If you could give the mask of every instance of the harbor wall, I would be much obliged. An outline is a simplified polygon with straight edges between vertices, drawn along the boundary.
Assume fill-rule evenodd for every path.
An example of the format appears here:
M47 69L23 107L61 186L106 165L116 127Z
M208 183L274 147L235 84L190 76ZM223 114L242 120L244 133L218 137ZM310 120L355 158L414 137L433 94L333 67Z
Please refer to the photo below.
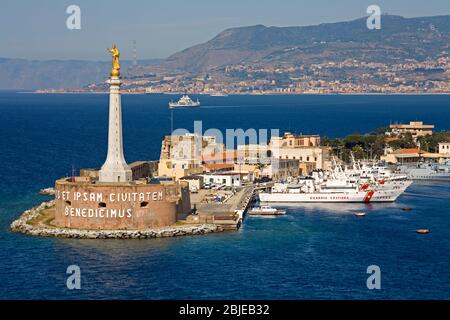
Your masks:
M92 230L68 228L58 228L53 226L36 224L30 224L31 221L39 217L42 211L51 210L55 204L55 200L45 202L36 207L25 211L17 220L13 221L10 227L13 232L18 232L33 236L56 237L78 239L143 239L171 237L198 235L203 235L211 233L225 231L220 225L210 224L180 225L173 226L140 230Z
M141 229L170 226L176 222L178 213L187 213L190 209L188 183L155 184L117 183L110 184L102 183L73 182L68 179L62 179L55 182L55 218L54 223L57 227L102 230L112 230Z

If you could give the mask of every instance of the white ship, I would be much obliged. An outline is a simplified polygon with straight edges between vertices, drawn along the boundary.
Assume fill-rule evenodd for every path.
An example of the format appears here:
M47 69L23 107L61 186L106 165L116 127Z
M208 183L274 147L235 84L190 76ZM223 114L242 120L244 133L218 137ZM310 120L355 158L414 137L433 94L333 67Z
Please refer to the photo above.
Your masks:
M260 207L256 207L251 209L249 212L250 215L285 215L286 213L286 211L285 210L281 210L267 206L262 206Z
M229 96L225 93L219 92L214 92L216 93L211 93L210 96L213 97L225 97Z
M423 163L419 163L413 166L401 165L397 168L398 172L407 175L409 179L416 180L441 180L450 181L450 161L443 164Z
M370 187L365 185L355 186L344 184L340 186L336 185L332 186L331 185L317 186L312 185L308 186L303 186L283 184L275 184L270 193L259 193L259 199L261 202L300 203L314 202L329 203L344 202L342 203L353 202L369 203L374 202L394 202L406 189L413 182L409 181L391 188L382 188Z
M320 203L353 202L361 202L365 203L378 202L393 202L413 183L403 175L397 175L383 168L383 175L375 178L375 172L380 169L359 168L355 166L351 169L344 169L339 166L334 166L333 170L327 173L321 172L314 172L311 177L306 177L290 183L275 183L270 192L263 192L259 194L259 201L264 202L297 203L320 202Z
M169 108L193 108L200 107L200 102L198 99L195 101L193 101L188 95L184 95L176 102L170 101L169 104Z

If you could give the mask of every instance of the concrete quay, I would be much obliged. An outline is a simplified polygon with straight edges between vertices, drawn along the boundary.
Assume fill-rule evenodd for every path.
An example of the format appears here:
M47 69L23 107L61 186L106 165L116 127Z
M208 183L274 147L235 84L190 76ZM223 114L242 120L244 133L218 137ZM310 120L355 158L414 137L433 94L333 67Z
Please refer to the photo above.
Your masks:
M225 191L201 190L195 194L191 194L191 203L194 207L194 213L186 217L186 222L211 223L221 226L224 230L235 230L239 229L243 221L245 213L252 201L254 192L254 188L253 185L247 185L236 191ZM211 199L223 199L223 201L211 201Z

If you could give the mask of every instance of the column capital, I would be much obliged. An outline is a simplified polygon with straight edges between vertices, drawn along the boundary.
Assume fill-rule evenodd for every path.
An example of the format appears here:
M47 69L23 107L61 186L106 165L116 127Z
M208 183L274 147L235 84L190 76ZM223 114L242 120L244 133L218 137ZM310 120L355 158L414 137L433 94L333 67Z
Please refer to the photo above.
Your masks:
M107 84L111 86L114 85L118 85L119 87L122 83L120 78L118 77L112 77L106 81Z

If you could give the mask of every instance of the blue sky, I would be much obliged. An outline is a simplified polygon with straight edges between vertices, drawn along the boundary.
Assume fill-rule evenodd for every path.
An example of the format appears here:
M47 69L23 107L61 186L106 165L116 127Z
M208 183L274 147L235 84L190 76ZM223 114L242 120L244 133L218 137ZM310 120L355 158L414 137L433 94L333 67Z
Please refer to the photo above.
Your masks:
M133 39L137 41L139 58L155 58L166 57L189 46L207 41L226 28L259 24L270 26L299 26L355 19L366 15L368 5L375 4L381 6L382 12L410 17L417 16L450 15L450 0L257 0L73 0L2 0L0 11L0 57L9 57L33 59L77 59L104 60L108 59L104 49L115 41L122 50L122 56L126 59L131 59ZM81 30L67 30L66 25L66 9L71 3L81 7Z

